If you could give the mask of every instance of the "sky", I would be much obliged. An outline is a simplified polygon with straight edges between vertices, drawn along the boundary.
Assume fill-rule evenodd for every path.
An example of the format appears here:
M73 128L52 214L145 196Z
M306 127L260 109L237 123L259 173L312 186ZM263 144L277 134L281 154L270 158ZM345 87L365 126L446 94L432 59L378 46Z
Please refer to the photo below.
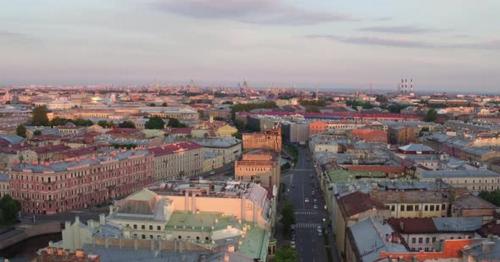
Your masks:
M191 80L206 85L229 85L245 80L251 85L308 87L314 88L395 89L401 78L413 78L418 90L453 91L464 92L483 91L494 92L500 90L500 0L362 0L354 1L322 0L68 0L0 0L0 85L47 84L92 84L109 83L118 84L187 83Z

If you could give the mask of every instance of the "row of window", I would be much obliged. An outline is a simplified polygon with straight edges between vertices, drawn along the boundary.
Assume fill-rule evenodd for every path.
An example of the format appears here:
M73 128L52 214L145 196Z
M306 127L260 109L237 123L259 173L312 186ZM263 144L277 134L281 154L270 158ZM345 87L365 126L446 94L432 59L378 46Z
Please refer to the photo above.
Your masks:
M437 211L442 211L446 210L446 204L423 204L423 212L424 211L432 211L430 212ZM405 212L420 211L420 207L422 204L400 204L400 210L401 212ZM387 204L386 207L388 207L392 212L396 211L397 204Z

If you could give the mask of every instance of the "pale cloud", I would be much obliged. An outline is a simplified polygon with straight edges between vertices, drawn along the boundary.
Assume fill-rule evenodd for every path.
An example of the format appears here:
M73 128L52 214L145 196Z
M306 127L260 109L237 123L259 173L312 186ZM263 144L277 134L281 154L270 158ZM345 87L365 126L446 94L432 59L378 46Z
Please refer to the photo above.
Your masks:
M265 24L286 25L311 25L328 22L349 21L355 21L355 19L349 15L332 12L305 10L286 3L280 0L219 0L215 1L211 0L184 0L180 1L174 0L160 0L153 2L152 6L157 10L176 14L194 18L207 19L219 19L232 20L245 23Z
M397 38L374 37L370 36L352 36L322 35L308 35L305 37L310 38L325 39L348 44L371 46L397 47L402 48L438 49L467 49L490 50L500 50L500 40L495 40L472 42L466 42L462 43L452 42L444 43L440 42L438 43L416 40Z
M395 34L415 34L430 33L443 32L444 30L439 29L422 27L416 26L372 26L368 27L360 28L359 31L372 32L384 33Z

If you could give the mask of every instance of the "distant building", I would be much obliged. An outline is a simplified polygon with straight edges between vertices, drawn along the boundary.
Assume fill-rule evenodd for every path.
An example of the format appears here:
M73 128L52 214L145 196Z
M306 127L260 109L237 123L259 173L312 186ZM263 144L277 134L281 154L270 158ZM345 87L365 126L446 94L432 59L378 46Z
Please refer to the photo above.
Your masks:
M254 133L245 133L242 135L243 145L243 150L260 149L268 149L280 153L282 148L282 142L281 129L279 125L278 125L273 128L262 132Z

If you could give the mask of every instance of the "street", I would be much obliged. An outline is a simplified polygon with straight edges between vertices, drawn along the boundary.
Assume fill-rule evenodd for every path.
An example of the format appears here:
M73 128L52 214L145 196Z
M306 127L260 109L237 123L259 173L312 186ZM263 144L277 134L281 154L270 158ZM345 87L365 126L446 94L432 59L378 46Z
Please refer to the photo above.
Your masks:
M306 262L314 262L329 261L326 246L327 241L331 249L335 248L331 231L327 226L326 221L328 221L328 215L325 209L325 202L322 195L318 180L314 172L313 164L309 153L306 148L298 147L299 157L295 167L284 174L282 180L285 185L285 190L284 199L290 201L294 207L296 220L295 229L295 245L300 261ZM330 256L335 261L337 261L335 253ZM328 235L324 236L325 232Z

